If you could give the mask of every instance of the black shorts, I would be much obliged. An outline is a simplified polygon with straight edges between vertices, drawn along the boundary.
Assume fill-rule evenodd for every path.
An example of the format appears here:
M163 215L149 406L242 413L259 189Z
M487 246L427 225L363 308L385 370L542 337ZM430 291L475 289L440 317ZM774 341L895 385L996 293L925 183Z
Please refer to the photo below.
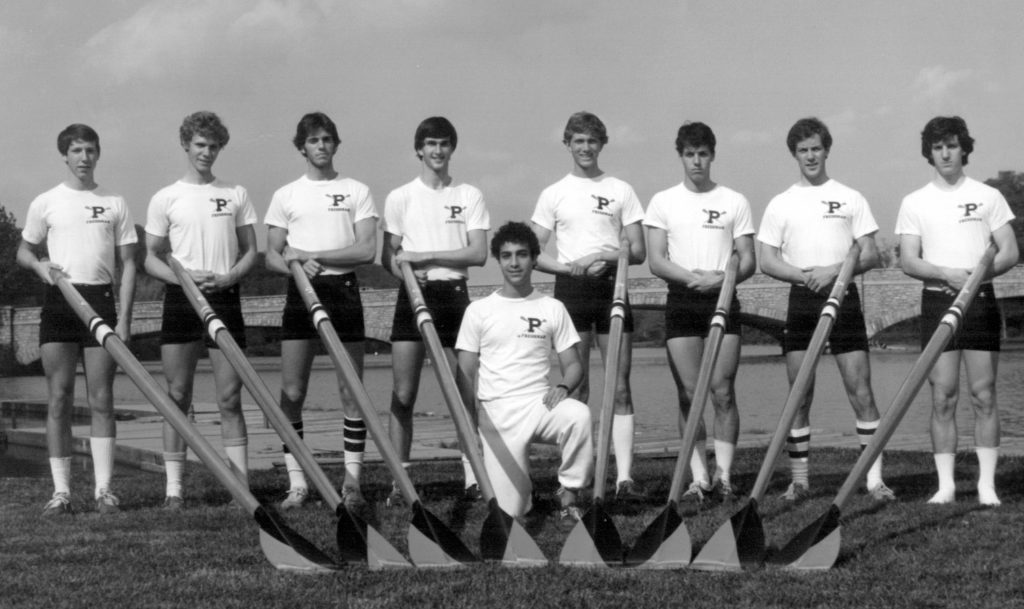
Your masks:
M596 329L597 334L608 334L610 327L610 312L614 294L614 271L600 277L576 277L557 274L555 281L554 297L563 303L567 310L577 332L590 332ZM634 328L633 318L627 295L624 322L624 332L632 332Z
M964 316L962 323L946 347L943 351L970 350L1000 352L1001 322L1000 312L992 284L981 285L980 290ZM924 348L939 325L944 314L956 297L937 290L922 289L921 321L921 347Z
M669 285L665 309L665 325L666 339L686 337L708 337L711 320L715 312L720 291L702 293L681 285ZM734 290L727 318L725 330L726 334L740 335L740 303Z
M787 316L783 341L783 352L805 351L808 347L820 317L822 309L830 294L819 294L804 286L793 285L790 290ZM847 287L847 291L832 329L828 342L832 355L856 351L868 351L866 328L857 287L852 281Z
M47 286L44 295L44 302L40 315L39 344L54 343L77 343L85 347L96 347L100 346L57 286ZM113 287L109 284L90 285L86 284L73 285L84 299L103 320L112 328L116 327L117 317Z
M203 322L188 300L181 286L167 283L164 298L160 344L180 344L192 342L202 338L208 348L217 348L216 344L206 331ZM217 315L225 325L240 348L246 348L245 326L240 303L240 290L237 284L226 290L203 294Z
M360 342L366 339L363 312L358 283L355 272L341 275L320 275L310 280L315 292L342 342ZM294 280L290 277L282 321L281 340L309 340L318 338L318 333L312 322L311 316L307 308Z
M435 328L444 347L454 349L460 327L465 311L469 304L469 299L466 279L449 281L428 281L420 286L426 306L430 309ZM417 325L409 296L403 283L399 290L392 326L391 342L406 341L423 341Z

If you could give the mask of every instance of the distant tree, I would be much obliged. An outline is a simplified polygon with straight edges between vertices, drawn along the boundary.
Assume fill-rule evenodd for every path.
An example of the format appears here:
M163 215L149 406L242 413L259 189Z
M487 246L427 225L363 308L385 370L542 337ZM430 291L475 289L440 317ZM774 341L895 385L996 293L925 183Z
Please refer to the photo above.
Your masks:
M1024 173L1003 170L998 172L997 178L987 179L985 183L999 190L1007 200L1016 218L1011 223L1017 240L1019 249L1024 252Z
M16 261L16 253L21 240L21 230L17 225L15 216L0 204L0 303L10 305L34 306L38 304L40 292L40 283L32 272L20 267Z

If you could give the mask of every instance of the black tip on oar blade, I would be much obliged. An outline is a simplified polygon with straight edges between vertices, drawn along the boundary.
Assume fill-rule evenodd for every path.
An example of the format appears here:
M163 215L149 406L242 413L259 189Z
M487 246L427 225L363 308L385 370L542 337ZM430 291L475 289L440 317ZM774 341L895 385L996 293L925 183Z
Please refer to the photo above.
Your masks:
M677 505L673 500L639 536L625 558L625 565L643 569L676 569L685 568L690 562L692 554L692 545L688 531L677 511Z
M733 529L739 561L743 568L750 569L760 568L764 562L767 551L764 530L761 517L758 511L758 505L756 499L750 499L746 505L730 519L730 525Z
M839 508L833 504L826 513L800 532L784 547L770 559L772 563L792 569L805 570L826 570L832 567L838 555L840 547L841 528L839 524L840 512Z
M458 567L465 563L477 562L478 560L452 531L417 501L412 504L413 517L408 535L409 554L417 567Z
M278 569L315 573L324 573L337 571L339 567L333 560L307 540L286 525L272 513L260 505L254 513L254 517L260 528L260 537L261 547L268 560Z
M402 556L383 536L358 515L346 508L343 504L339 504L336 510L336 514L338 518L337 543L344 562L366 562L370 570L377 570L388 568L411 567L411 563Z
M488 514L483 523L480 541L482 559L499 561L508 566L542 566L548 563L546 558L533 539L513 517L500 508L495 498L488 501Z
M624 558L624 551L618 531L610 517L600 503L595 503L575 526L566 541L560 556L559 562L564 565L587 566L620 566Z

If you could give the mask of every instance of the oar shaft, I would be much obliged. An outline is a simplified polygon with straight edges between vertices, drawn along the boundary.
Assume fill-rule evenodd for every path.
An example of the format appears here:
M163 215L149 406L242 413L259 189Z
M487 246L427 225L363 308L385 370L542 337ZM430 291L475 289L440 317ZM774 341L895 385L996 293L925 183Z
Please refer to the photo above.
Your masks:
M896 394L868 444L864 449L833 502L841 511L859 484L860 480L881 453L902 420L938 358L962 323L967 310L977 294L987 271L997 251L995 244L989 246L982 258L974 269L953 303L944 314L937 328Z
M411 502L419 501L419 496L406 470L401 465L401 460L385 431L370 398L350 356L345 348L306 275L298 261L292 261L290 268L300 293L313 318L313 322L326 347L329 355L336 368L341 374L362 415L363 420L381 455L403 495Z
M794 380L774 434L754 485L751 491L750 498L758 502L762 500L775 467L775 463L782 450L792 423L812 383L817 364L823 351L845 295L847 286L853 275L861 250L860 245L855 242L851 246L843 262L828 299L823 307L815 330Z

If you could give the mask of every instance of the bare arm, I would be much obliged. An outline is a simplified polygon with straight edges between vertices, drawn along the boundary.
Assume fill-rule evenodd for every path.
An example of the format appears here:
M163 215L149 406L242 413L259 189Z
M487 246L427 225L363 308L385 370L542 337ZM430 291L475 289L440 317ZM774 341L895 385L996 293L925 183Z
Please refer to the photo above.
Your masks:
M552 409L569 396L582 380L583 368L575 344L558 353L562 379L561 386L550 387L542 401L548 409Z
M372 263L376 256L376 236L377 222L375 217L361 219L354 226L355 242L347 247L331 250L309 251L309 252L292 248L298 255L300 260L314 259L322 265L335 266L355 266Z
M381 255L381 263L383 267L400 280L402 281L403 277L394 255L401 249L402 237L385 231Z
M683 284L688 284L697 277L694 273L670 260L668 256L668 236L666 230L654 227L648 227L649 255L649 266L652 274L670 283Z
M283 274L290 274L289 264L292 258L302 259L294 256L286 258L285 252L287 245L287 239L288 231L284 227L272 226L268 226L267 239L267 250L265 253L265 265L268 270ZM309 269L306 269L307 276L312 277L322 271L322 269L317 270L311 275Z
M166 262L166 257L170 251L169 238L146 233L145 238L145 244L147 251L144 266L146 272L151 276L169 284L178 284L177 278ZM202 280L206 281L207 273L197 273L192 276L198 281Z
M465 247L454 250L450 250L415 252L404 249L395 252L399 262L405 261L418 268L427 265L434 265L450 267L457 267L482 266L486 263L487 255L487 231L480 229L474 229L467 233L468 243Z
M47 250L45 241L38 244L31 244L24 240L21 240L16 255L17 263L24 268L34 272L43 282L49 285L53 285L53 281L50 275L51 269L62 271L60 266L45 259Z
M1006 224L992 232L992 239L996 243L998 250L992 266L992 276L998 276L1007 272L1018 262L1019 254L1016 238L1010 224Z
M763 273L775 279L795 285L805 285L805 279L804 272L800 269L784 261L779 248L762 242L758 242L760 250L757 257L760 262L760 266Z
M225 274L212 274L212 278L205 283L198 286L202 289L209 291L220 291L231 287L240 282L242 278L252 270L257 258L257 244L255 230L252 224L236 227L236 233L239 250L239 255L234 265Z
M114 252L120 264L121 272L119 287L119 305L118 320L115 330L119 337L126 342L130 339L137 271L135 259L136 243L119 245Z
M479 365L479 353L461 350L457 350L457 357L456 381L464 404L469 412L475 424L477 420L476 414L477 402L477 384Z
M537 260L537 270L552 274L560 274L567 275L571 274L569 266L559 262L553 257L545 251L552 235L552 231L539 225L535 222L531 222L531 228L537 237L540 244L541 252Z

